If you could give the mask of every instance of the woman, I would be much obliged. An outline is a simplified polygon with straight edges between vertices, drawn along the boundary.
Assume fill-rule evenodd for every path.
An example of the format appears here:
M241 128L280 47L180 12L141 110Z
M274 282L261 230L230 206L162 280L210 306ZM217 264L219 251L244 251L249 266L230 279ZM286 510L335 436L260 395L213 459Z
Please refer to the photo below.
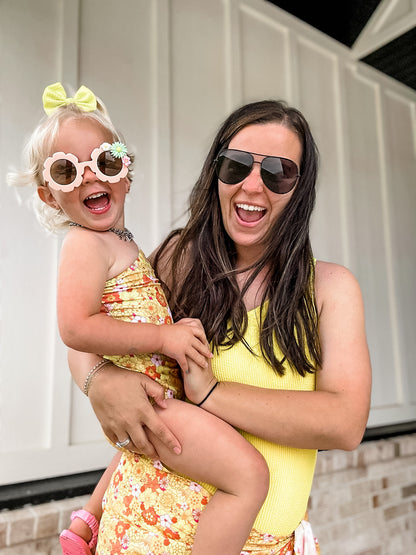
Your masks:
M305 513L318 449L354 449L361 440L368 417L371 383L371 371L365 333L363 304L359 287L351 272L340 266L314 260L309 239L309 222L314 202L317 171L317 150L308 125L301 113L282 102L264 101L250 104L236 110L225 122L218 132L190 198L190 219L184 229L172 233L158 251L154 261L156 269L168 288L168 299L175 318L186 316L200 319L213 349L212 369L200 371L194 366L184 377L185 390L190 402L199 403L207 396L202 408L234 426L259 450L268 463L270 474L269 493L245 547L246 553L283 554L294 549L295 533ZM160 417L162 409L149 403L148 396L164 407L159 388L144 376L106 366L94 381L90 391L91 402L107 436L114 441L121 437L130 437L130 449L156 459L159 441L173 449L180 449L180 439L173 436ZM70 359L76 381L81 386L90 368L99 359L91 355L72 353ZM104 513L121 512L121 508L108 500L114 497L115 487L109 487ZM179 496L188 486L186 480L179 477L170 493ZM182 549L169 536L166 553L188 553ZM144 511L139 521L126 521L126 527L140 527L147 519ZM156 533L156 524L147 523L149 534ZM147 458L136 457L139 470ZM180 516L175 531L183 532ZM173 479L167 472L163 479Z

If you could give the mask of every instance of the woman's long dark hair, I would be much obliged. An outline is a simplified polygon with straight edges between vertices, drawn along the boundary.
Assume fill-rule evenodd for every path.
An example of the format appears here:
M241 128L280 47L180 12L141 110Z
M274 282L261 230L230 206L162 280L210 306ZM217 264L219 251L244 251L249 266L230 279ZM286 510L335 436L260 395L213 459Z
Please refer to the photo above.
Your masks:
M309 222L315 199L315 185L317 176L318 152L308 124L300 112L281 101L268 100L248 104L234 111L223 124L214 140L199 177L190 195L189 221L183 229L173 231L161 246L155 258L155 268L176 237L171 260L172 266L171 287L167 294L174 319L185 317L199 318L204 326L207 337L215 350L221 346L230 347L243 339L247 326L247 313L243 300L244 294L260 271L266 271L265 288L261 303L260 349L265 359L280 375L284 374L283 363L285 359L293 369L303 376L318 369L322 360L318 331L318 317L314 296L314 265L309 236ZM233 242L227 234L222 221L218 190L218 180L215 173L215 160L220 151L227 146L233 137L247 125L271 123L277 122L294 131L299 138L302 148L301 175L289 202L267 233L264 252L261 258L250 270L250 275L241 292L237 284L236 251ZM283 361L276 355L275 347L276 342L283 354Z

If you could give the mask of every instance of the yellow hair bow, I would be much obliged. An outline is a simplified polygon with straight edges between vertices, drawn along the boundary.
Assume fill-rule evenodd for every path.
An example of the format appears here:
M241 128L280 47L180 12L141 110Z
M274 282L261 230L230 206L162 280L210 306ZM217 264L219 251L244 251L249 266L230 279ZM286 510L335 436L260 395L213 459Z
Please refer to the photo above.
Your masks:
M61 83L57 82L45 88L42 99L45 112L48 116L55 111L60 106L74 103L82 110L87 112L94 111L97 107L97 101L93 92L85 86L83 85L79 88L74 97L67 98L65 90Z

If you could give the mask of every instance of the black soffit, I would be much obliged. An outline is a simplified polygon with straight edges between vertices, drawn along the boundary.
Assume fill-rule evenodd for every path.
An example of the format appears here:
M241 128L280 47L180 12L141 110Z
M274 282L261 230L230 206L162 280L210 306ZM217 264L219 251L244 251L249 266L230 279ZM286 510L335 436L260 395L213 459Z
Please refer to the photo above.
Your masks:
M383 2L380 0L354 0L330 1L316 0L312 3L305 0L266 0L282 9L348 47L352 48L376 9ZM365 63L415 90L416 90L416 28L414 27L387 43L359 58L360 61Z

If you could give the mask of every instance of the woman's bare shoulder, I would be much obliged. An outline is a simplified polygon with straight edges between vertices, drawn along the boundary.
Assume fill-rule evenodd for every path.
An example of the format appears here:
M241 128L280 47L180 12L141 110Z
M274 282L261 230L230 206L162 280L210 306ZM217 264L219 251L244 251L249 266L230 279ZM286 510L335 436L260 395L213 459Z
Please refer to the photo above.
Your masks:
M344 266L339 264L318 260L315 269L315 289L318 308L321 308L323 303L334 298L351 298L361 297L361 292L356 278L350 270Z
M315 271L316 279L319 280L331 280L335 279L348 278L347 276L351 276L351 278L355 278L349 269L342 265L335 263L319 260L316 261Z

